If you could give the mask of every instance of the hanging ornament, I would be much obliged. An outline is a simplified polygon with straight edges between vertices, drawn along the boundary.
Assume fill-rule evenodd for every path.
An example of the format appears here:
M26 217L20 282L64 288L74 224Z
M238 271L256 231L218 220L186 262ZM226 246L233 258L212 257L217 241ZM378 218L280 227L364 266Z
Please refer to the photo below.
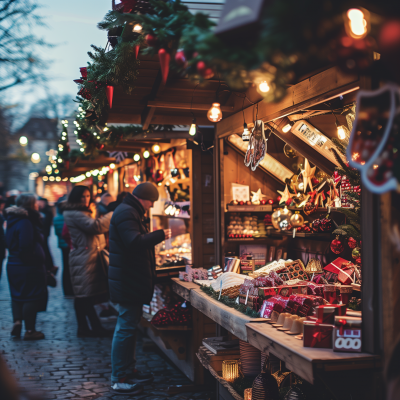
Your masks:
M158 40L156 36L151 34L147 34L145 38L148 45L151 47L155 46L157 44Z
M357 245L357 241L353 238L351 236L348 240L348 245L350 249L354 249Z
M158 52L158 53L160 64L162 75L164 85L165 84L167 80L169 72L170 54L164 49L160 49Z
M307 158L305 158L305 161L304 168L301 172L303 176L304 188L304 192L306 192L308 186L310 186L312 192L313 188L312 183L312 178L314 177L316 169L316 167L311 168L311 167Z
M290 217L292 216L292 212L285 207L282 211L282 209L278 209L273 213L271 217L271 221L275 229L281 230L284 231L288 229L290 225Z
M136 0L121 0L121 2L123 5L123 12L126 13L130 13L132 11L136 4Z
M339 254L343 252L344 248L343 242L339 239L339 235L337 235L335 239L331 242L330 247L331 251L336 254Z
M139 52L140 48L140 45L136 45L134 48L135 53L135 57L137 60Z
M352 258L355 259L359 258L361 255L361 249L359 247L355 247L352 251Z
M87 78L87 67L81 67L80 70L82 78L82 79L86 80Z
M185 67L187 63L187 61L183 50L180 50L176 52L175 57L175 61L177 65L181 67Z
M288 187L286 184L285 189L282 193L282 191L276 191L281 195L279 200L279 204L284 203L286 203L289 198L290 200L292 196L290 192L289 191Z
M106 94L110 108L110 109L112 108L112 104L113 98L114 87L112 86L107 85L106 88Z
M331 219L329 213L326 217L321 220L320 229L323 232L331 232L333 228L333 220Z
M283 151L286 157L290 158L294 158L298 156L298 152L290 146L287 144L284 145Z
M261 120L255 120L254 127L251 133L247 150L245 155L244 162L245 166L247 167L251 166L251 170L255 171L260 162L263 160L267 151L267 139L264 130L264 122Z
M298 212L297 212L291 216L289 222L290 220L290 225L292 226L293 230L293 238L295 237L296 231L296 230L304 224L304 217Z
M319 232L320 230L321 221L319 219L315 219L317 220L314 220L312 224L312 228L314 232Z
M312 214L316 212L318 208L318 206L311 202L307 202L304 207L303 210L303 211L307 216Z
M361 265L362 261L361 262L361 257L359 257L356 259L356 263L360 265Z

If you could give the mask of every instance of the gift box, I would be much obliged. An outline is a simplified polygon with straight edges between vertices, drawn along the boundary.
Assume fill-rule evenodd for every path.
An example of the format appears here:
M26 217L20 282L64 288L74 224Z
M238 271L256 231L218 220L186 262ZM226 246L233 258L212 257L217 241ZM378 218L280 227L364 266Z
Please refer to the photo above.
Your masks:
M264 299L278 294L284 297L288 297L292 294L293 288L290 286L278 286L276 287L259 287L258 290L258 296Z
M333 333L333 350L336 352L362 352L362 319L357 317L343 316L336 316L334 323L335 325Z
M303 345L304 347L323 348L332 348L332 338L333 330L334 326L327 324L319 324L318 322L308 321L304 321Z
M339 272L338 276L338 280L344 285L349 285L354 282L354 279L352 277L352 276L354 273L354 268L348 267L350 268L345 267Z
M353 283L352 275L354 272L354 268L352 263L342 258L339 257L333 261L324 268L324 270L338 275L338 279L342 284L347 285Z
M317 321L318 323L327 324L334 324L335 318L335 316L345 316L346 314L346 305L342 304L344 305L327 305L317 306L316 309L316 313Z

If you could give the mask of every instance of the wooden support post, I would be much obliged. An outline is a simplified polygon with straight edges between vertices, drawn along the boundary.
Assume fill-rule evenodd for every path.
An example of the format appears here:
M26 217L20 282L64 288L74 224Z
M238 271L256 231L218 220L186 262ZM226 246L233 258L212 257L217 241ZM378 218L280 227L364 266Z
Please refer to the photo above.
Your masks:
M155 108L154 107L150 107L147 105L145 109L143 111L141 117L141 121L143 128L143 130L147 130L151 122L153 116L155 112ZM150 94L148 98L148 102L155 99L160 86L162 81L162 79L161 68L158 72L155 80Z

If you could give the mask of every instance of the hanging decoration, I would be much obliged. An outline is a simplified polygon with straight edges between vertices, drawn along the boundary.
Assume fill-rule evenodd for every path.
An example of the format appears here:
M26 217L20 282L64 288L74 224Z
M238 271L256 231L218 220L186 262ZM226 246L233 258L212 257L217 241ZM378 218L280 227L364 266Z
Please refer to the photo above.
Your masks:
M259 190L256 192L252 191L251 193L252 193L251 203L255 205L260 205L262 201L265 203L265 201L261 200L266 197L268 197L267 196L261 193L261 189L257 189Z
M170 55L167 50L166 50L162 48L158 51L158 53L160 64L162 75L163 82L165 85L168 77L169 71Z
M106 86L106 92L107 98L109 105L110 109L112 108L113 94L114 92L114 88L115 87L107 85L109 86Z
M307 189L309 185L312 192L313 190L312 179L315 175L316 167L311 168L310 164L307 158L305 158L304 167L304 168L301 172L303 176L304 187L304 191L305 193Z
M280 199L279 200L279 204L286 203L290 198L291 200L292 196L289 190L287 184L283 192L278 190L277 192L281 195Z
M261 120L255 120L254 127L251 133L248 148L244 159L244 163L246 167L251 166L251 170L255 171L260 162L264 159L267 149L267 139L265 138L264 127L264 122ZM270 134L272 132L269 130Z
M343 252L344 248L343 242L340 239L338 234L335 239L331 242L330 247L331 251L336 254L339 254Z
M354 249L357 245L357 241L353 238L351 236L348 240L348 245L350 249Z
M119 163L126 159L128 157L128 153L127 152L119 151L115 151L113 152L108 152L109 156L116 159L116 162Z
M290 225L290 217L292 216L292 212L285 207L283 210L279 209L275 210L271 217L271 222L275 229L284 231L289 229Z

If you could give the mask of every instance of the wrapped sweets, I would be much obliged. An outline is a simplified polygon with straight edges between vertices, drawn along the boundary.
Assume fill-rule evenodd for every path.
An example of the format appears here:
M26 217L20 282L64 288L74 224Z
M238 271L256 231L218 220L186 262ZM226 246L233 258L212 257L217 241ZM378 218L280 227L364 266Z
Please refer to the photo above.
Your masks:
M221 289L225 289L232 286L239 285L240 285L245 281L246 277L242 275L231 272L226 272L219 276L218 278L211 282L211 286L215 291L219 291Z
M313 282L307 282L306 285L301 287L301 293L304 294L312 295L316 296L323 297L324 290L324 285L319 285Z
M271 297L263 302L260 312L260 316L263 318L270 318L272 311L275 311L279 313L283 312L287 305L288 300L289 299L282 296L278 295Z

